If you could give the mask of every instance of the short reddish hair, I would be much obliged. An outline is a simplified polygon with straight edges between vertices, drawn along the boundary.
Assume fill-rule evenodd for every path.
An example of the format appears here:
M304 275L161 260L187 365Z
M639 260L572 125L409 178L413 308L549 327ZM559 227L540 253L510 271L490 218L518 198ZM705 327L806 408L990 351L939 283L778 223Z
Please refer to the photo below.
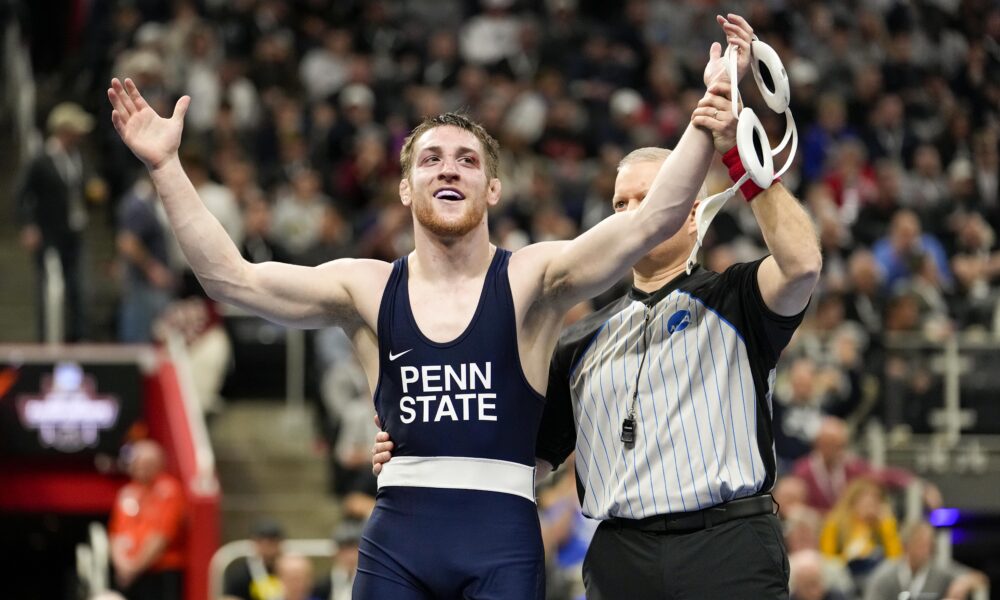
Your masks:
M403 176L408 178L413 165L413 146L416 140L424 133L432 129L443 126L454 126L470 132L478 138L482 146L485 154L484 160L487 176L491 179L498 177L499 165L499 143L480 124L461 114L449 112L432 117L427 117L411 131L410 135L406 138L400 153L400 163Z

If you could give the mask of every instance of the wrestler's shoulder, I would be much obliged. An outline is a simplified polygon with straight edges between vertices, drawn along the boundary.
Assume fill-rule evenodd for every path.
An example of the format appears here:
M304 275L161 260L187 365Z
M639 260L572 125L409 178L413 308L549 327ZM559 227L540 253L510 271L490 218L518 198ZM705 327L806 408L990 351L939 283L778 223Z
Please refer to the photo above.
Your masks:
M321 264L317 268L321 270L326 270L332 272L337 271L347 273L353 278L355 277L365 279L387 279L393 270L393 263L377 259L363 258L341 258Z

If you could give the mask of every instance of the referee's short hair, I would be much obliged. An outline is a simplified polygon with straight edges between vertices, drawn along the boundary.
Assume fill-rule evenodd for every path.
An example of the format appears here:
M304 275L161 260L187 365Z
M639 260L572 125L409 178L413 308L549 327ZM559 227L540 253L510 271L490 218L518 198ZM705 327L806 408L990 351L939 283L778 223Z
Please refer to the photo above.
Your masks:
M643 147L632 151L623 157L617 165L618 172L624 167L632 164L644 162L662 162L673 152L669 149L657 147ZM708 194L704 181L696 197L699 201L705 199Z
M643 147L632 151L621 159L617 167L619 171L624 167L631 164L642 162L661 162L667 158L671 153L670 149L655 147Z

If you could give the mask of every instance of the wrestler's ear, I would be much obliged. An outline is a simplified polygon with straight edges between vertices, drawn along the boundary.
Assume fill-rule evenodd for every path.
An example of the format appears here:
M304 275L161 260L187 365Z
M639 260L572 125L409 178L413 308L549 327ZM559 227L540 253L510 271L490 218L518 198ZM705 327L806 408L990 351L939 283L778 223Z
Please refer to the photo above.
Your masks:
M411 190L410 185L409 178L401 178L399 185L399 191L400 199L403 205L407 207L411 206Z
M496 206L500 199L502 188L500 178L492 178L489 183L487 193L487 201L489 206Z

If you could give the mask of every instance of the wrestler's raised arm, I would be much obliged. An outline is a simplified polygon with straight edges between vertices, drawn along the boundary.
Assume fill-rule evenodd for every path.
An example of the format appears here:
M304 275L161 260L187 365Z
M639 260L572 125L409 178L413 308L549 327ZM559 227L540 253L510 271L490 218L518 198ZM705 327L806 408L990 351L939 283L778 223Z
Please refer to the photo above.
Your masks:
M320 327L334 324L343 325L358 320L358 306L370 304L371 298L356 298L357 293L382 288L375 280L380 279L383 284L392 266L380 261L343 259L315 267L305 267L272 262L255 264L246 261L219 222L204 205L183 168L178 156L184 119L191 97L182 96L169 119L161 117L148 105L130 78L123 83L114 78L107 94L113 106L112 121L123 141L145 165L165 207L169 222L189 263L207 293L214 299L235 305L280 324L298 327Z
M642 256L679 231L690 215L692 204L703 184L714 150L711 134L692 124L686 130L674 150L664 162L650 187L647 195L637 210L616 213L573 240L532 245L520 250L512 260L536 267L539 277L539 297L551 301L558 307L566 308L603 291L622 278ZM739 76L746 72L749 62L752 28L742 19L727 19L720 16L718 20L727 35L727 41L739 49ZM704 75L705 86L727 82L726 64L720 43L713 43Z

